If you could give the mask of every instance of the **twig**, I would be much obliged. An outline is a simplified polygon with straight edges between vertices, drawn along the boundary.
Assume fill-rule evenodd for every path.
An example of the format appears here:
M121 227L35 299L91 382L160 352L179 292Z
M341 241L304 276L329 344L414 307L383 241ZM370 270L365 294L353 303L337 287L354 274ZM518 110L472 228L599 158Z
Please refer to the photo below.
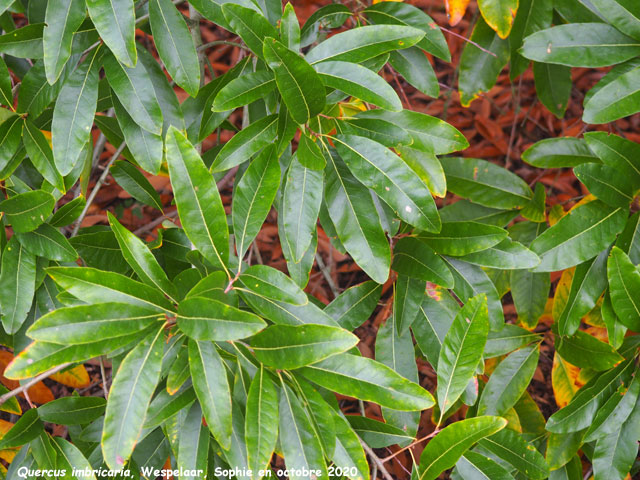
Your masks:
M108 391L106 383L106 377L103 358L104 357L100 356L99 359L100 370L102 379L102 386L105 400L108 396Z
M172 211L164 214L145 225L132 232L137 236L152 230L157 226L164 222L166 220L170 220L178 215L177 209Z
M35 377L25 384L1 396L0 397L0 405L4 404L8 400L24 392L39 382L60 371L66 368L72 364L70 363L64 363L53 368Z
M482 51L493 56L497 58L497 55L489 50L486 49L477 43L453 31L441 26L439 26L440 29L450 34L463 40L464 41L473 45Z
M385 480L394 480L393 478L387 470L382 462L368 445L364 441L360 440L362 447L378 468L378 469L382 474Z
M385 463L395 457L401 453L422 442L433 437L441 430L437 428L429 434L419 439L415 440L415 441L381 460L382 463Z
M217 40L200 45L197 47L197 51L200 51L205 50L213 46L220 45L226 45L240 48L249 51L248 47L240 43L233 42L225 40Z
M322 258L318 252L316 252L315 257L319 268L323 276L327 282L335 298L339 295L339 290L335 283L331 277L328 267L324 262Z
M96 183L87 200L84 208L76 223L71 235L72 238L77 234L81 224L98 192L109 174L110 167L120 155L127 144L123 141L111 158L105 167L103 172Z

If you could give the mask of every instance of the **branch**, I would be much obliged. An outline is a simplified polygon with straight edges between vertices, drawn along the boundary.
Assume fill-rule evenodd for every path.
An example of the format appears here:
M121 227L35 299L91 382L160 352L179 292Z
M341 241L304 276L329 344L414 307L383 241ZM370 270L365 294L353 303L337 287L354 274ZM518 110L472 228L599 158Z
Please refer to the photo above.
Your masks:
M53 368L35 377L25 384L1 396L0 397L0 405L4 404L8 400L27 390L37 383L62 370L66 368L73 363L64 363Z
M71 235L72 238L77 234L81 224L98 192L109 174L110 167L120 155L127 144L123 141L111 158L105 167L103 172L96 183L87 200L84 208L76 223Z
M373 451L365 442L360 439L360 443L367 454L374 462L378 469L382 474L385 480L394 480L393 478L387 470L382 462Z

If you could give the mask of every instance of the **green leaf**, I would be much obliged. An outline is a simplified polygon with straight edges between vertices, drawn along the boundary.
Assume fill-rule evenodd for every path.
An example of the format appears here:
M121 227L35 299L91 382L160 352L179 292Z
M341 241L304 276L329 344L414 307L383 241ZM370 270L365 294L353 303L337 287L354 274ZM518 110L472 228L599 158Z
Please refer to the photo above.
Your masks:
M640 145L634 142L616 135L607 134L606 132L588 132L584 136L589 149L606 165L611 167L624 174L631 181L636 189L640 185Z
M373 312L380 298L382 286L372 281L367 281L349 288L345 290L328 305L324 308L324 312L334 319L338 324L347 330L351 331L363 324Z
M172 300L177 299L177 293L175 287L169 280L164 271L147 245L141 240L128 230L109 212L108 219L124 257L135 272L142 282L147 284L160 290Z
M540 272L558 271L579 264L596 256L614 240L616 235L622 231L627 215L625 211L619 208L610 207L599 201L595 200L571 210L554 225L543 233L532 242L530 248L540 257L541 262L533 271Z
M106 55L104 62L104 69L110 85L119 100L136 124L151 133L158 135L162 133L163 117L150 77L142 63L137 63L135 67L126 67L122 65L112 56Z
M425 36L424 32L413 27L397 25L372 25L351 29L337 34L322 42L311 50L306 56L307 61L312 64L327 61L345 61L355 63L359 63L387 52L410 47L419 42Z
M270 210L276 195L280 182L280 167L274 155L274 147L266 147L250 164L235 187L232 205L232 220L238 258L242 259L261 228Z
M117 117L117 121L122 131L125 141L129 146L125 148L130 151L129 159L133 155L133 160L144 170L153 174L157 174L161 168L163 147L162 136L150 132L139 126L129 114L116 95L111 96L114 109Z
M409 167L402 159L380 144L366 138L353 135L337 135L336 149L348 167L357 179L377 193L395 212L402 220L423 230L438 232L441 227L440 219L433 199L427 187L414 170Z
M266 60L263 54L263 41L268 38L278 38L277 30L272 26L264 16L257 14L255 10L229 2L223 4L222 9L224 16L231 26L253 53L262 60Z
M78 218L84 208L86 200L80 195L57 209L50 218L48 223L52 226L57 228L69 225L77 218Z
M11 238L4 248L2 255L2 267L0 275L0 309L2 313L2 322L5 332L12 334L16 333L25 321L31 305L35 291L36 271L36 257L27 250L18 240L17 236Z
M504 317L499 295L495 285L484 270L480 267L459 260L451 257L444 257L454 278L454 292L459 299L464 302L478 295L485 295L487 298L487 304L489 315L490 330L494 331L501 330L504 325Z
M606 478L625 479L632 467L637 457L638 451L637 439L640 426L640 409L637 405L629 418L621 425L619 430L599 439L596 443L593 454L593 466L595 478Z
M336 434L336 445L331 459L335 465L341 465L344 469L354 468L358 472L355 478L358 479L370 480L369 468L366 457L359 438L355 433L343 415L333 411L333 416Z
M179 328L190 337L196 340L204 340L227 341L249 337L266 327L266 323L257 316L249 312L243 311L215 300L201 297L192 297L180 302L178 310L177 321Z
M578 67L596 68L620 63L640 54L640 42L625 35L612 26L602 23L573 23L575 24L559 25L534 33L526 38L520 51L524 57L536 61Z
M231 443L232 423L232 401L226 372L221 358L212 342L189 340L189 365L192 377L194 390L203 409L204 416L207 422L209 429L218 443L227 451Z
M24 125L23 134L23 142L28 155L31 161L41 175L50 183L64 194L65 190L64 180L56 167L51 147L41 130L36 127L31 121L26 120Z
M567 433L580 431L590 426L599 409L606 399L623 383L629 384L634 366L629 361L625 361L611 370L602 373L595 376L590 380L578 391L569 404L549 417L545 428L549 431L555 433Z
M233 136L231 140L227 142L219 152L214 161L211 167L211 172L218 172L225 171L237 165L241 164L265 147L273 143L277 134L278 120L278 115L273 114L265 117L252 123Z
M129 0L87 0L87 6L89 15L100 36L107 46L113 53L119 62L128 67L135 67L137 60L137 56L135 40L135 15L134 4Z
M585 163L594 162L598 163L598 159L584 140L570 137L559 137L546 139L537 142L527 149L522 155L522 160L530 165L540 168L558 168L573 167Z
M537 367L539 352L538 344L534 344L520 349L510 354L506 359L502 360L492 374L480 398L478 406L478 415L503 415L514 406L529 384Z
M3 34L5 35L0 35L0 53L8 54L20 58L25 58L36 59L43 58L43 44L42 39L45 23L33 23Z
M506 428L498 432L479 441L479 445L512 465L527 478L534 480L541 480L547 478L549 474L549 468L540 452L523 438L519 433L509 428Z
M279 416L278 407L278 392L268 372L267 373L262 365L252 380L247 399L247 403L245 423L245 439L247 446L247 456L249 468L255 473L266 469L271 459L277 441ZM259 479L259 475L254 474L252 478Z
M421 455L417 479L422 480L435 480L444 471L454 466L463 454L480 439L493 434L507 426L507 421L500 417L482 416L463 420L450 424L437 434L427 445Z
M421 233L418 238L428 245L438 253L446 255L461 256L481 251L496 245L507 238L507 231L501 228L485 224L473 222L450 222L442 224L442 228L439 233Z
M610 369L624 359L620 356L610 344L601 341L585 332L579 330L572 336L557 337L556 350L564 359L577 366L582 367L588 367L596 371L601 371Z
M36 340L65 345L74 345L92 343L113 338L131 335L140 332L165 319L162 315L148 308L120 303L99 303L97 304L58 308L39 318L27 331L28 336Z
M394 112L377 109L360 112L357 118L364 118L385 120L407 130L413 139L412 148L439 155L466 149L470 145L463 134L451 125L442 120L432 116L409 110L403 110L399 112Z
M162 211L162 202L159 194L143 174L135 166L128 162L124 161L116 161L109 171L118 184L128 193L137 200L144 204Z
M283 384L280 392L279 413L279 437L281 449L288 462L286 467L290 470L289 477L293 480L302 480L308 478L308 475L296 474L304 469L315 471L317 477L328 476L324 459L322 447L300 402L288 385Z
M453 278L445 262L439 257L435 253L425 242L413 237L403 237L396 244L394 248L394 257L392 267L397 272L410 277L432 282L447 288L452 288L454 283Z
M45 26L43 32L43 46L44 64L48 82L52 85L57 81L72 53L73 36L85 19L86 13L86 8L84 0L55 0L46 4Z
M441 413L441 419L449 408L456 402L473 376L476 368L481 359L489 330L489 323L486 299L479 295L468 301L456 316L444 340L440 351L437 368L437 391L438 403Z
M286 275L275 268L264 265L257 264L250 267L240 275L239 280L248 290L262 297L275 300L289 303L293 305L306 305L309 301L305 293Z
M0 64L0 103L8 106L13 105L13 97L11 77L5 61L1 59Z
M585 442L590 442L614 433L619 430L621 424L623 424L635 408L638 397L640 393L640 378L635 374L628 387L623 383L618 389L602 406L595 417L591 425L584 436Z
M246 105L250 104L259 99L263 98L276 87L275 77L272 72L264 70L263 71L251 72L234 79L229 82L217 93L212 106L213 111L218 112L222 112L230 110Z
M372 448L383 448L397 444L403 444L407 442L411 442L412 437L400 428L366 417L355 415L348 415L346 417L350 425L362 440Z
M293 261L297 263L301 261L311 242L315 231L322 200L324 174L320 171L314 170L304 167L295 156L286 174L286 179L279 211L284 232L283 242L291 253Z
M368 18L379 24L406 25L417 28L425 32L425 37L418 42L416 46L447 62L451 60L450 53L445 39L441 31L437 26L433 19L422 10L410 4L404 3L392 3L381 2L370 6L363 11Z
M612 25L622 32L634 38L640 38L640 11L636 3L625 0L614 0L610 1L602 0L592 0L592 4L605 19Z
M466 107L483 92L489 91L495 84L498 76L509 60L509 42L501 38L483 19L479 18L470 37L471 43L465 44L460 60L460 70L458 84L461 104Z
M561 294L559 287L556 291L553 308L553 315L558 327L558 334L563 335L572 335L578 330L582 318L595 307L598 300L607 286L607 251L605 250L594 259L577 266L573 275L570 289L565 296Z
M393 305L393 317L398 329L398 333L403 334L407 331L415 319L425 294L425 281L413 278L400 274L397 278L394 286Z
M414 141L406 130L388 121L379 119L357 118L342 119L338 124L338 130L342 132L368 138L390 148L398 148L402 145L409 145Z
M412 47L402 50L390 52L389 63L408 83L421 92L430 97L437 98L440 93L440 86L434 70L426 55L421 50L416 47Z
M83 150L85 144L89 141L97 104L100 61L102 54L102 49L98 48L83 61L64 83L54 107L52 125L52 145L55 164L59 172L65 177L71 172Z
M298 51L300 48L301 31L297 16L293 6L289 3L287 3L282 14L282 18L280 21L280 34L283 44L288 48L294 51Z
M574 168L574 172L576 176L588 189L592 194L605 203L613 207L627 207L633 200L633 187L628 177L614 168L607 165L593 164L584 164Z
M318 362L333 355L347 351L356 345L359 340L355 335L341 328L322 325L272 325L251 338L251 345L258 360L265 364L278 369L294 369Z
M52 444L58 455L58 461L64 461L73 470L74 468L77 473L77 478L81 480L96 480L94 474L88 475L83 474L88 470L93 472L91 465L80 450L76 446L60 437L53 437L52 440L53 440Z
M53 196L43 190L35 190L18 194L0 202L0 211L2 211L7 222L12 226L15 233L23 233L32 231L42 224L51 213L55 204L55 200Z
M289 113L296 123L303 124L322 111L325 105L325 93L322 81L313 68L299 55L286 47L274 38L268 37L264 41L263 51L264 57L268 65L274 72L277 86Z
M6 448L19 447L29 442L44 432L43 424L38 415L38 409L33 408L25 412L7 433L3 437L0 441L0 447L4 449Z
M583 121L592 124L601 124L615 121L616 120L637 113L640 109L638 106L638 100L640 97L637 86L638 79L640 79L640 68L636 68L620 75L608 84L595 93L584 105Z
M43 405L38 408L38 414L43 421L53 423L64 425L75 425L88 424L95 420L104 414L106 403L105 398L85 396L85 397L69 396L71 397L63 397Z
M424 410L433 406L434 402L430 393L418 385L402 377L385 365L370 359L345 353L330 357L316 364L302 368L300 373L316 384L345 395L376 403L382 406L404 411Z
M67 262L72 262L76 261L78 257L78 253L69 242L66 237L59 232L59 230L46 223L41 225L34 231L17 235L20 241L29 251L35 255L53 260Z
M419 381L418 370L411 333L408 329L410 323L404 324L396 323L395 312L378 331L375 344L375 355L376 359L411 381ZM402 412L384 408L382 412L387 424L397 427L405 435L415 438L419 424L420 416L419 412ZM424 295L424 285L422 285L420 301ZM404 442L403 446L409 444L411 440Z
M23 134L23 128L24 124L21 120L20 116L16 115L16 116L11 117L0 124L0 167L4 168L9 164L19 148Z
M351 175L344 163L332 153L326 155L327 161L325 191L325 199L328 212L335 227L340 240L357 264L377 283L384 283L389 276L390 256L390 248L378 216L371 214L376 210L368 190Z
M196 95L200 86L200 68L198 58L191 34L182 15L170 0L150 0L149 7L149 20L156 48L165 67L175 82L192 96Z
M95 357L107 354L115 350L126 346L131 347L132 342L138 342L142 339L140 333L135 335L116 338L105 341L88 344L70 346L36 341L32 343L19 354L7 367L4 373L6 377L18 380L31 378L52 368L65 363L83 362Z
M524 206L532 199L533 193L527 184L518 176L503 168L484 160L468 158L456 157L443 159L442 163L446 176L448 190L462 197L467 198L474 202L488 207L508 209Z
M502 466L488 457L472 451L468 451L456 462L456 472L465 480L481 479L484 478L494 480L512 480L513 476Z
M195 472L201 469L206 471L209 448L210 435L207 428L202 421L202 411L199 403L194 403L188 408L186 416L180 427L178 445L178 451L176 461L176 466L186 472ZM187 480L196 480L197 476L186 473L181 477Z
M315 68L325 86L334 88L346 94L388 110L397 111L402 111L402 104L398 96L390 85L381 77L367 68L357 64L343 61L327 61L316 65Z
M607 265L607 274L609 282L611 302L620 322L633 331L640 332L640 299L632 292L637 292L640 287L640 274L627 255L618 247L614 246L609 257Z
M468 254L460 257L461 260L475 265L502 270L508 270L527 269L532 268L538 265L540 261L539 257L520 243L514 241L507 237L499 243L484 250Z
M533 67L534 76L536 91L538 98L545 107L558 118L563 118L570 98L572 86L571 75L571 68L563 65L558 65L547 63L534 62Z
M162 293L153 288L120 274L95 269L87 267L80 268L72 267L51 267L46 271L62 288L81 300L90 303L112 302L125 303L142 306L161 312L172 312L173 308L171 304Z
M483 357L486 359L508 354L513 351L530 343L540 340L540 336L523 328L516 325L509 324L505 324L503 329L497 332L490 332L485 347Z
M179 215L186 234L194 245L203 255L207 260L218 266L225 266L228 260L229 252L228 230L225 213L214 178L207 170L196 150L181 132L171 126L165 139L166 156L171 180Z
M351 16L351 12L348 7L341 4L327 4L316 10L305 22L301 30L301 47L307 47L317 39L319 31L324 28L338 28Z
M112 469L121 470L131 455L142 432L146 412L160 376L164 338L164 329L163 328L150 334L132 350L126 355L119 367L110 389L109 400L106 410L101 442L102 450L106 464Z

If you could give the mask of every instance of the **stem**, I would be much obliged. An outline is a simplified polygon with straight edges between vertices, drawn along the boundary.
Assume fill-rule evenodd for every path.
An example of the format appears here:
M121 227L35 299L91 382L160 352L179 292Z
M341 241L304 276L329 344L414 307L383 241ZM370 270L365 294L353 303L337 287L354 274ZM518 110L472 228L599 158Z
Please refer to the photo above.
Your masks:
M422 442L435 436L441 430L437 427L433 432L421 438L416 440L410 444L405 447L382 459L381 460L382 463L385 463L398 455L403 452Z
M127 144L123 141L111 158L105 167L103 172L96 183L88 198L84 208L76 223L71 235L72 238L77 234L81 224L98 192L106 179L109 173L111 166L120 155Z
M367 454L373 461L378 468L378 469L382 474L385 480L394 480L393 478L387 470L382 462L377 456L373 450L364 442L360 438L360 443Z
M240 48L249 51L249 50L245 45L238 43L225 40L218 40L199 45L197 48L198 52L205 50L213 46L220 45L226 45Z
M473 45L482 51L497 58L497 55L493 52L489 50L486 49L477 43L453 31L441 26L439 26L440 29L450 34L463 40L464 41Z
M70 363L64 363L44 372L37 376L33 378L25 384L1 396L0 397L0 405L4 404L9 399L16 396L21 393L25 392L34 385L48 377L66 368L72 364Z

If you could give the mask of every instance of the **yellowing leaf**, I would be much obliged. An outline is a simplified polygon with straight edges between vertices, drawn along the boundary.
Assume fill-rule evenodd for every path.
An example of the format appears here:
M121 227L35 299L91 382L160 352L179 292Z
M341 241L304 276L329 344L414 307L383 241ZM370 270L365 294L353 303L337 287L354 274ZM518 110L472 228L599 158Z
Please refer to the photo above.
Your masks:
M552 314L554 319L558 319L562 313L566 306L570 292L573 279L575 272L575 267L573 267L563 271L559 282L556 289L553 301Z
M43 404L55 399L52 392L45 386L43 382L39 382L28 389L28 395L31 401L38 404ZM15 380L11 380L4 377L4 371L7 366L13 359L13 354L7 351L0 351L0 382L10 390L14 390L20 386L19 382ZM22 392L19 396L26 397Z
M556 353L554 356L552 371L552 386L557 406L561 408L565 407L571 400L577 391L576 380L578 376L580 369L575 366L570 364L564 360Z
M53 380L66 386L74 388L82 388L87 387L90 383L90 378L86 368L82 365L78 365L70 369L55 374L50 377Z
M454 26L458 24L464 15L470 0L445 0L445 4L450 26Z

